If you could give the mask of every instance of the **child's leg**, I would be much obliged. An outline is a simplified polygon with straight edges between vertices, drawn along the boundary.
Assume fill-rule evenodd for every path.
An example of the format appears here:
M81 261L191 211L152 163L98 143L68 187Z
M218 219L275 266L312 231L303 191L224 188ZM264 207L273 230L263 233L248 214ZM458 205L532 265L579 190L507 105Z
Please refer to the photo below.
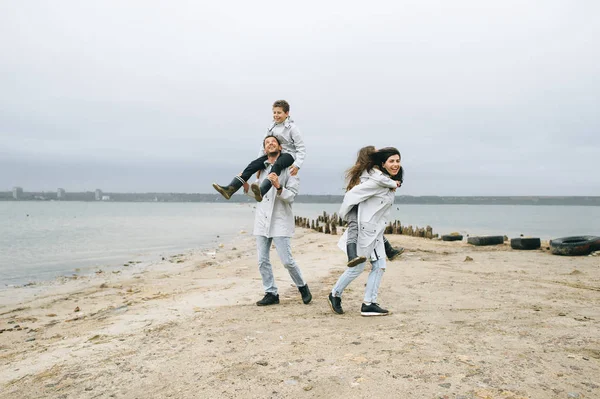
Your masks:
M366 261L366 257L357 255L358 227L358 205L354 205L349 212L346 217L348 223L347 234L347 243L346 248L348 257L348 261L347 266L352 267L357 265Z
M348 232L347 237L347 244L357 244L358 236L358 205L356 205L351 208L349 212L346 216L347 224L348 228L347 229Z
M271 173L274 173L279 176L282 170L284 170L289 167L294 163L294 159L292 155L287 153L281 153L277 160L273 165L271 169ZM264 179L260 186L260 191L262 197L272 188L272 184L269 179Z
M273 165L270 172L274 173L279 176L282 170L284 170L289 167L293 165L294 161L295 161L292 155L288 153L281 153L277 160L276 161Z
M260 170L264 170L265 168L265 163L264 163L267 159L267 155L263 155L265 156L260 157L249 163L242 173L241 177L246 183L252 176L252 175Z
M253 174L260 170L266 169L264 163L267 159L267 155L263 155L265 156L260 157L249 163L240 176L235 176L231 182L228 186L221 186L213 182L213 187L216 190L228 200L235 192L237 192L242 185L250 179Z

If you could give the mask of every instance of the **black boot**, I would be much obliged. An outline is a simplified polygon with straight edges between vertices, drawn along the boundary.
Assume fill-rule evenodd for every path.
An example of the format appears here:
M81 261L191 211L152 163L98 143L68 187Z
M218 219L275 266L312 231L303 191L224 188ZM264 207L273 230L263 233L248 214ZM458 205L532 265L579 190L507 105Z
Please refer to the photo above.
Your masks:
M217 191L225 198L229 200L233 194L239 190L242 186L243 182L241 178L235 177L228 186L221 186L215 183L212 184L213 188Z
M404 252L404 248L400 247L397 249L393 248L392 246L386 238L384 238L384 243L386 255L389 260L392 261Z
M355 243L349 243L351 244L347 244L347 249L348 261L347 266L349 267L353 267L366 261L366 257L357 255L357 244Z
M310 303L312 299L312 295L309 289L307 284L303 285L305 286L298 287L299 292L301 293L302 299L304 304L306 304Z
M251 184L251 188L257 202L261 202L263 198L266 194L272 187L272 184L270 180L266 179L260 184L260 186L256 183Z
M270 180L266 179L261 183L260 188L261 196L263 196L264 197L268 191L272 188L272 184Z
M253 183L250 185L250 189L251 189L256 201L258 202L262 202L263 197L261 193L261 189L259 185L257 183Z

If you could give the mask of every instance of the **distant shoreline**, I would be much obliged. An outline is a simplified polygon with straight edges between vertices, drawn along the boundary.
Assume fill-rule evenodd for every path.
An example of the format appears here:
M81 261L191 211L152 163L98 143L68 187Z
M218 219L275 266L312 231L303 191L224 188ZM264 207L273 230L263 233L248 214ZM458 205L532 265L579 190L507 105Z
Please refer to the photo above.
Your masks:
M450 205L503 205L562 206L600 206L600 196L409 196L397 195L394 204ZM207 203L226 202L219 194L165 193L117 193L103 192L104 202L202 202ZM68 192L63 194L64 198L59 199L56 192L23 192L18 199L13 199L13 192L0 192L0 201L68 201L103 202L96 199L94 192ZM342 203L343 195L312 195L306 194L296 196L296 203ZM239 203L250 203L254 200L244 195L234 195L228 202Z

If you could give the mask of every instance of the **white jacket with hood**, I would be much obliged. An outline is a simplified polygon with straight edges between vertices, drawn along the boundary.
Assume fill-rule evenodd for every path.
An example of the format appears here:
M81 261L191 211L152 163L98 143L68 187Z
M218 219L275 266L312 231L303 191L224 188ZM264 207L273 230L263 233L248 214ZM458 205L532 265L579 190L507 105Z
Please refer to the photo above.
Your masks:
M370 257L373 261L385 257L383 234L390 217L391 209L395 196L396 182L377 169L373 169L369 172L364 171L361 176L361 182L346 193L339 212L340 217L344 218L353 207L358 204L358 225L359 231L357 245L357 252L359 256ZM347 230L338 242L338 246L345 252L347 239Z
M264 137L271 135L277 137L282 147L282 152L291 154L295 160L293 164L299 169L301 168L305 158L306 150L303 138L299 129L291 118L287 116L286 120L281 123L277 123L273 122L269 127ZM261 142L261 146L258 157L265 155L263 146Z

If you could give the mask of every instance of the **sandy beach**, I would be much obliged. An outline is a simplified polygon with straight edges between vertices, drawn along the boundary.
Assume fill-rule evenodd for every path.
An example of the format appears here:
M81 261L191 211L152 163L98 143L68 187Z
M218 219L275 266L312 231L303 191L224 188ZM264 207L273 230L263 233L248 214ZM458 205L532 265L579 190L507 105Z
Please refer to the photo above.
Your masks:
M360 308L367 272L351 285L343 297L344 316L332 313L325 297L346 266L344 256L336 246L338 237L298 228L293 241L294 253L315 298L306 306L273 251L272 256L281 299L280 305L259 308L254 303L263 296L253 237L246 234L209 252L183 253L139 270L132 266L53 284L4 290L0 296L0 397L5 398L477 398L600 398L600 256L562 257L551 255L547 250L515 251L508 245L476 248L464 242L446 242L390 234L392 244L407 249L398 260L388 263L378 301L393 313L386 317L360 317Z

